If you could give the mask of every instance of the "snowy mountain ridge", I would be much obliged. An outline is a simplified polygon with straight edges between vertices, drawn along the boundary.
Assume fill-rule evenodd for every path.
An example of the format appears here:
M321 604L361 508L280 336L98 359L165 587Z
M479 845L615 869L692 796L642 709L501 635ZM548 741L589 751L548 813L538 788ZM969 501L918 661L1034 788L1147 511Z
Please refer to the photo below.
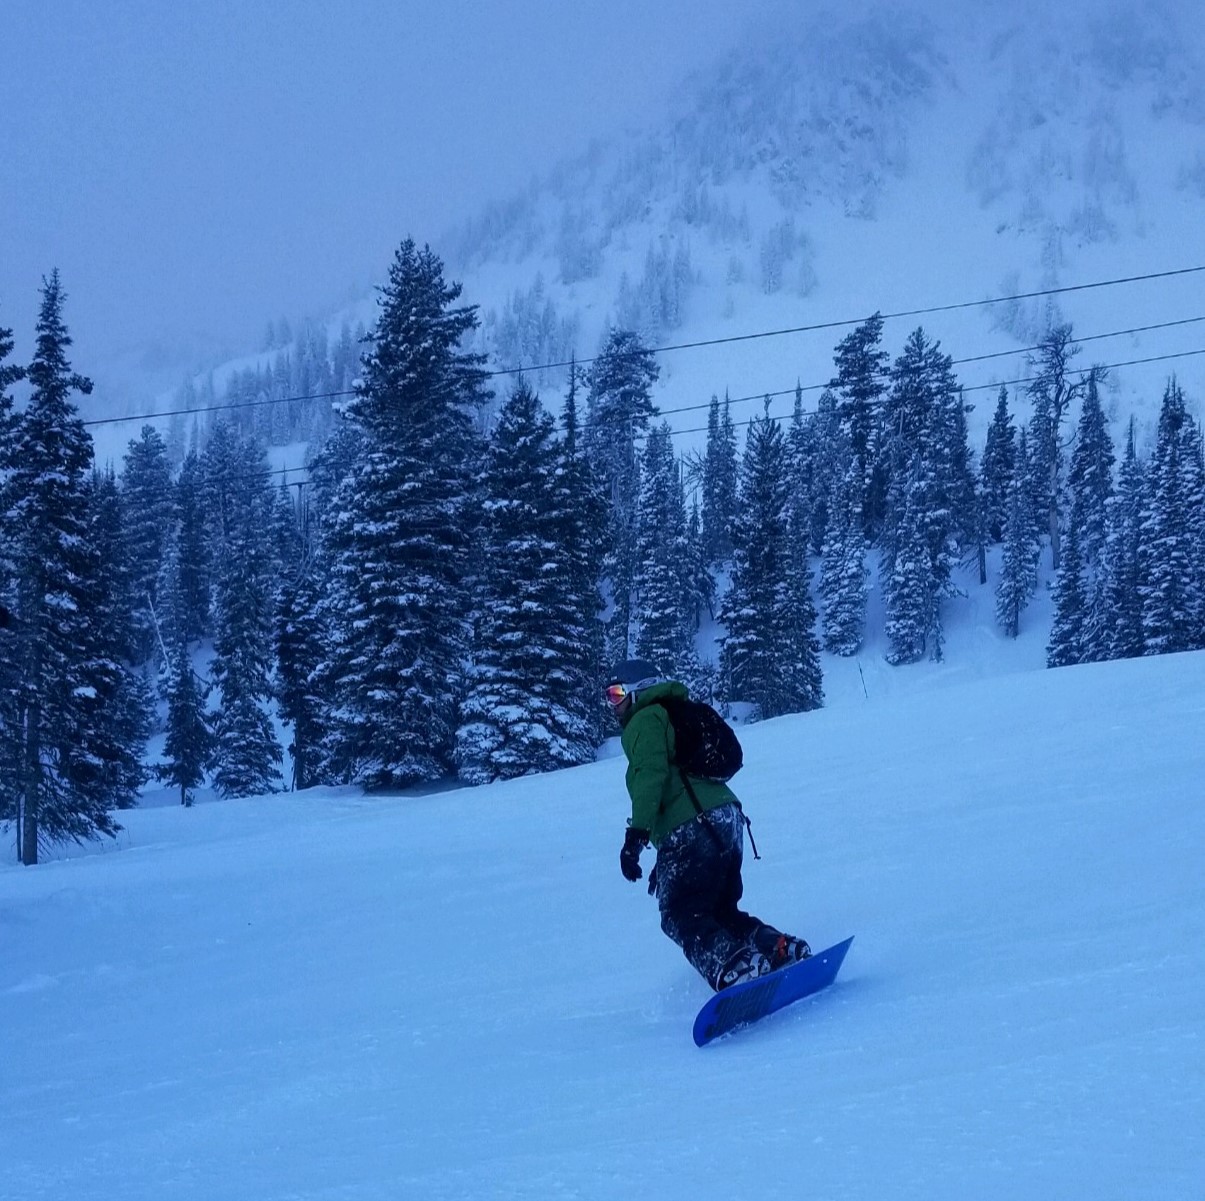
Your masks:
M1196 213L1205 190L1203 39L1189 8L1122 2L1106 10L1079 5L960 9L820 5L751 22L747 39L679 88L675 110L663 126L596 144L556 165L521 193L486 206L478 217L447 233L399 230L433 242L483 318L478 345L504 370L591 356L610 323L639 328L653 344L690 342L1175 269L1205 261ZM1072 320L1078 334L1095 335L1199 315L1198 276L970 310L925 320L955 359L1026 348L1052 319ZM750 397L828 380L838 330L665 354L658 399L666 409L705 401L714 392ZM1117 426L1134 412L1148 437L1166 377L1177 371L1192 404L1203 394L1201 361L1189 359L1122 370L1109 384ZM1201 348L1199 331L1191 328L1093 344L1082 359L1108 363ZM1023 354L965 370L964 383L983 390L1026 374ZM372 323L376 304L368 298L324 320L332 342L344 324ZM99 457L118 460L132 427L98 427ZM214 371L218 395L235 372L272 360L265 351ZM563 372L536 375L550 408L559 409ZM982 402L971 418L972 440L982 439L989 406ZM889 324L887 346L897 351L910 327ZM693 432L699 423L679 417L674 428ZM177 397L165 394L153 407L172 408Z

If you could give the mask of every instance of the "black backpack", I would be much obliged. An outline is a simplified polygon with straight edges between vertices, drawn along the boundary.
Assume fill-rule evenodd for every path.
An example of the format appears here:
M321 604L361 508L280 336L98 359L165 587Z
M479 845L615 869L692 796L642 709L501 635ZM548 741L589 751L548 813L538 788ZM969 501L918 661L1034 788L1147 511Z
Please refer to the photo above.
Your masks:
M675 734L675 752L674 765L687 775L702 779L726 782L743 766L743 752L735 731L710 704L679 697L666 697L655 701L666 710Z

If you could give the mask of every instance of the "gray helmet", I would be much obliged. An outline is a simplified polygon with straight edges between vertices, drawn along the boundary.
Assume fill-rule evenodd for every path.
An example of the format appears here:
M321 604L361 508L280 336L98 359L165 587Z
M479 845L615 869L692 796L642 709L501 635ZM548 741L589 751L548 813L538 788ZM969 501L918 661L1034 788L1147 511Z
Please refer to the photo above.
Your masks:
M617 664L607 678L606 685L622 684L633 694L661 682L663 678L657 667L645 660L637 659L630 659Z

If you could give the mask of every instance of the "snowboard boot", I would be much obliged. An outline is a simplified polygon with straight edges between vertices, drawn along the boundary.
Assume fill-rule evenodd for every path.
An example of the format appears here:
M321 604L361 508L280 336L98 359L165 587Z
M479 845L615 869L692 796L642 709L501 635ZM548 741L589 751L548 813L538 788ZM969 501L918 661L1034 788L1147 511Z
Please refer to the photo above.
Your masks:
M733 956L719 974L714 986L717 991L755 979L770 972L773 968L770 960L760 952L753 950L743 950Z
M784 934L779 936L770 958L772 968L776 970L801 961L811 956L811 948L805 940Z

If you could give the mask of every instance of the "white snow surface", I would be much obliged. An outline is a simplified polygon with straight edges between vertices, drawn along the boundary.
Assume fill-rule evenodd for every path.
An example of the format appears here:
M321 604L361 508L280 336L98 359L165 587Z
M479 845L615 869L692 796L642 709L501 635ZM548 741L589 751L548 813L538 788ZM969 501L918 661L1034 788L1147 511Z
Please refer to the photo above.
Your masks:
M810 1198L816 1201L1199 1198L1205 1189L1205 804L1205 653L903 688L742 729L747 765L737 779L764 859L745 863L747 907L822 946L857 935L838 982L827 992L699 1051L690 1025L708 990L658 928L655 903L617 870L627 801L614 742L593 766L476 789L369 798L350 788L130 811L121 839L31 868L0 865L0 1198L104 1201L512 1198Z

